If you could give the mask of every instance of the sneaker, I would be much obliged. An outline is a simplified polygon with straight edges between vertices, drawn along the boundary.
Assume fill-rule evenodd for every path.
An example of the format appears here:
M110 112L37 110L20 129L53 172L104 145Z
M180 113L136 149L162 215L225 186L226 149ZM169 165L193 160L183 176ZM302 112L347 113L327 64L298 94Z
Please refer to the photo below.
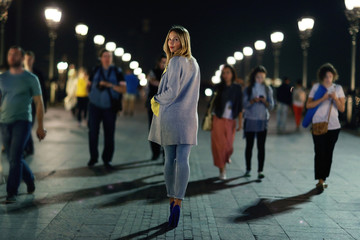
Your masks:
M222 180L226 180L227 178L225 173L220 173L219 179Z
M324 185L321 183L317 183L316 185L316 189L320 192L324 191Z
M258 175L258 179L263 179L265 177L263 173L261 172L259 172Z
M247 170L244 175L244 177L250 177L251 175L250 174L250 170Z
M16 203L16 195L8 195L6 198L5 204L6 203L7 204Z
M90 159L88 163L88 167L90 168L94 166L98 161L96 160Z
M109 162L105 163L104 162L104 167L108 170L115 170L115 167Z

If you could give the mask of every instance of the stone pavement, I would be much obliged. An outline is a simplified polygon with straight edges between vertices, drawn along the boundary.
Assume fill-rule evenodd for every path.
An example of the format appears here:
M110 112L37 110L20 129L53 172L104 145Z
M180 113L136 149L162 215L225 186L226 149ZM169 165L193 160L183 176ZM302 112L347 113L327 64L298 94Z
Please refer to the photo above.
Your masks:
M45 240L64 239L88 240L123 239L227 239L261 240L304 239L332 239L337 240L360 239L360 138L342 131L334 153L334 161L330 178L328 180L329 187L320 195L316 194L313 167L313 145L311 136L307 129L299 133L289 132L283 135L277 135L274 130L276 117L273 113L266 145L265 179L260 182L256 178L257 161L253 158L253 170L251 178L244 178L244 142L241 131L237 134L232 162L228 167L228 181L217 180L218 169L213 166L210 148L210 132L199 131L199 145L193 148L190 161L191 167L191 177L187 192L187 196L183 203L181 220L177 229L168 231L165 227L169 212L163 177L162 160L150 161L151 154L147 140L147 119L142 103L138 103L135 117L118 117L116 134L116 151L113 162L117 169L113 171L105 171L100 163L94 170L87 169L86 164L88 160L87 131L85 127L78 127L76 122L69 113L57 108L50 109L46 116L47 139L40 143L36 143L36 151L34 156L27 159L36 176L36 191L34 195L26 195L26 186L22 183L17 204L5 205L6 188L4 183L0 184L0 240L20 239L24 240L37 239ZM3 172L6 179L8 168L6 159L2 156ZM293 119L289 119L289 130L294 129ZM201 120L204 112L203 107L199 114Z

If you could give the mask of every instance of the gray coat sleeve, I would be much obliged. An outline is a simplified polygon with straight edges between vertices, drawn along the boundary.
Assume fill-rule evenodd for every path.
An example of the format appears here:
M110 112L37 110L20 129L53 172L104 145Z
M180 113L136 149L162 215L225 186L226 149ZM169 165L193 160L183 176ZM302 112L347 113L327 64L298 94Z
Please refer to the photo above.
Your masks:
M179 94L180 88L180 82L182 71L182 63L180 57L174 57L170 60L167 71L169 71L169 74L167 84L165 87L165 89L162 93L155 95L155 101L159 103L161 105L167 105L172 103L176 98Z

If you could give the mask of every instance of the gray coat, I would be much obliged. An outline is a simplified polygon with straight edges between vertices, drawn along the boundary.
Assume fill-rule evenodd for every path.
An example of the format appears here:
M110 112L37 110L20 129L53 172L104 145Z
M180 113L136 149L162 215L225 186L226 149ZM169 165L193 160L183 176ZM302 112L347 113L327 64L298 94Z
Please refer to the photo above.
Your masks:
M164 74L161 79L158 92L155 96L155 101L160 104L159 116L153 116L152 122L148 139L161 145L173 145L184 144L197 145L198 119L197 109L198 105L200 84L200 71L196 59L192 57L190 59L180 56L174 56L170 61Z

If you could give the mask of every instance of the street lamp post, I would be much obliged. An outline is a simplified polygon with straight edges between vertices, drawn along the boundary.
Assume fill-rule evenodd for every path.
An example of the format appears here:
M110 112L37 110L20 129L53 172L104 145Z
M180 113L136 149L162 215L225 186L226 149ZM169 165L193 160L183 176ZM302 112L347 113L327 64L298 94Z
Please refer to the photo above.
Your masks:
M81 24L76 25L75 29L76 35L77 38L79 42L78 57L78 68L83 67L83 63L84 47L85 42L88 31L88 26L80 23Z
M280 78L279 77L279 58L281 45L284 38L284 34L281 32L273 32L270 37L271 37L271 40L274 52L274 79Z
M259 40L254 43L254 46L257 51L257 64L260 65L262 64L262 60L264 51L266 47L266 42L261 40Z
M307 86L307 62L309 43L309 39L311 36L312 31L314 24L314 19L310 17L304 17L299 20L298 21L298 25L301 42L301 47L303 51L303 75L302 79L303 83L303 87L306 88Z
M49 63L49 80L52 80L54 77L54 54L55 40L57 37L56 30L58 27L61 19L62 13L58 8L54 7L49 7L45 9L45 13L46 23L49 29L50 46Z
M237 72L237 77L240 77L240 75L242 71L242 63L241 65L243 58L244 60L244 56L242 52L241 51L237 51L235 52L234 53L234 57L237 62L239 62L238 66L239 64L238 71L235 67L235 71L236 69L238 73Z
M4 62L5 48L4 50L5 43L4 45L5 24L7 20L8 16L8 8L9 8L12 1L13 0L0 0L0 22L1 20L0 33L1 37L0 38L1 43L0 44L0 66L3 66Z
M351 91L355 91L355 67L356 47L356 40L357 34L359 31L360 6L360 0L345 0L345 5L346 7L345 14L348 20L350 25L349 30L349 32L352 38L352 44L351 65L351 82L350 87Z
M357 35L359 31L360 7L360 0L345 0L345 4L346 8L345 13L350 25L349 28L349 32L351 36L352 40L351 63L351 79L350 86L351 94L348 98L347 105L347 119L350 127L357 127L356 118L356 104L355 97L356 99L355 87L356 89L355 81L356 71L355 67L356 61L356 41Z
M244 79L245 79L247 75L250 71L250 65L251 57L253 54L253 49L251 47L247 46L243 48L243 53L245 57L245 64Z

